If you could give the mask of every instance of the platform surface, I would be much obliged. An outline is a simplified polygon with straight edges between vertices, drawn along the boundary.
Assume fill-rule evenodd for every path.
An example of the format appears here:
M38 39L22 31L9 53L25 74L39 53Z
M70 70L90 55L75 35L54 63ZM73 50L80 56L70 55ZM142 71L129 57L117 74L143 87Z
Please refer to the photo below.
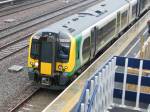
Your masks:
M114 107L110 110L108 111L111 112L141 112L143 111L139 111L130 109L118 107Z

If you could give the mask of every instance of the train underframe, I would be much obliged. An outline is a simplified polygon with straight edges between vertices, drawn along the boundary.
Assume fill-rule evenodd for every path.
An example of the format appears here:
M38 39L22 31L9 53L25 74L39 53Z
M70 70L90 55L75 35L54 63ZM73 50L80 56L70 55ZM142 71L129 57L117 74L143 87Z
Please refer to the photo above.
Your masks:
M34 81L34 83L35 81L37 85L43 88L57 90L62 90L66 88L75 78L76 75L72 76L74 77L69 77L65 76L63 72L54 73L56 74L52 76L47 76L39 73L37 69L31 69L28 71L29 79Z

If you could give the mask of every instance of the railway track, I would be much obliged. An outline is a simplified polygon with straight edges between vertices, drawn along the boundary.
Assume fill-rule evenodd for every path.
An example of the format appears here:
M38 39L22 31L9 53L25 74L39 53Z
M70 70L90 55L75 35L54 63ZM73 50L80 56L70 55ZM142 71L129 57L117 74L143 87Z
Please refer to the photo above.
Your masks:
M20 51L21 50L22 50L28 47L27 40L30 35L31 37L31 35L34 31L38 30L37 29L33 31L32 32L32 33L28 33L28 35L22 36L20 35L18 38L18 33L22 32L26 32L27 28L29 30L33 28L34 26L34 29L37 25L40 26L41 26L41 24L49 22L49 20L54 19L56 19L56 17L61 16L70 12L74 12L74 10L79 11L79 6L81 11L83 9L80 7L85 7L83 8L90 7L88 6L93 4L91 3L96 3L97 0L92 0L94 1L89 0L91 1L85 1L68 6L58 10L52 13L51 13L45 17L44 15L44 17L40 17L35 20L27 22L28 23L24 23L19 26L14 27L11 31L9 28L6 35L4 32L0 32L1 33L0 38L0 61Z
M28 101L30 101L28 100L32 98L32 96L33 96L40 91L40 88L38 88L33 91L31 92L33 93L31 93L25 98L21 101L14 107L10 110L10 112L14 112L18 110L16 109L18 109L22 106Z
M18 5L12 7L6 8L0 10L0 17L8 15L13 14L17 12L23 11L31 8L37 7L41 5L46 5L44 4L50 3L55 1L57 0L48 0L50 1L44 0L35 0L37 1L33 1Z
M18 52L22 50L23 50L23 49L28 47L28 41L29 40L25 39L29 37L24 37L24 38L12 41L12 42L5 45L0 48L1 49L0 52L0 61Z
M51 102L62 92L60 91L56 91L46 90L39 88L37 89L31 93L28 97L24 98L21 102L20 100L20 103L11 109L10 112L26 112L24 111L33 112L40 112Z
M33 20L38 18L49 14L55 12L53 11L57 11L57 10L62 8L63 7L71 5L78 2L79 0L78 1L74 1L68 4L62 3L62 1L58 0L46 0L48 1L39 2L35 4L30 4L32 5L31 7L29 6L31 5L27 6L31 8L24 8L25 9L21 11L20 12L18 8L17 10L16 8L17 12L10 14L6 14L5 16L1 16L0 20L1 18L2 22L0 24L1 25L0 29L0 33L1 32L8 30L21 24L26 22L33 21ZM26 16L22 15L22 13L25 13ZM8 10L11 12L14 10ZM29 12L33 11L32 12L32 13ZM6 22L8 21L9 23ZM9 21L10 19L10 23ZM19 18L16 18L17 17Z

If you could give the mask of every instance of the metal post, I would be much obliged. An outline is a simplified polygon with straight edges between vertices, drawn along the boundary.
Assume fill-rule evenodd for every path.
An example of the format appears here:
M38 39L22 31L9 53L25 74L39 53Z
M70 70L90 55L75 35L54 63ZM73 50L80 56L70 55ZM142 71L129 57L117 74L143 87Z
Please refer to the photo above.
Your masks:
M98 77L99 75L99 88L98 86L99 89L98 90L99 94L98 103L99 101L98 105L99 103L99 108L98 108L100 112L102 108L102 98L103 94L102 83L102 73L100 71Z
M81 108L80 112L85 112L85 107L84 109L85 105L84 103L81 103Z
M94 80L91 80L90 85L90 95L92 98L92 96L94 89Z
M124 76L123 85L122 98L122 106L125 106L125 97L126 87L127 73L128 63L128 59L127 57L125 61L125 65Z
M88 103L90 102L88 102L90 97L90 93L89 89L86 89L86 90L85 103L85 112L87 112L88 108Z
M139 106L140 96L141 82L142 74L143 64L143 60L141 60L140 63L139 73L138 80L138 84L137 91L136 104L136 109L139 109Z

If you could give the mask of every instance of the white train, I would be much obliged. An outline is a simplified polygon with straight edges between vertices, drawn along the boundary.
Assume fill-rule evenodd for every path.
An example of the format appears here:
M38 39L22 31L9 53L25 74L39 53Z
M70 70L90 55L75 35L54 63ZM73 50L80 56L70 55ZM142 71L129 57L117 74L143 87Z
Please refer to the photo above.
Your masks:
M86 10L73 15L57 22L45 28L40 30L33 34L30 40L28 61L29 73L30 79L48 87L52 87L53 88L66 86L71 79L76 77L77 73L84 65L95 57L97 53L105 47L109 43L113 40L128 26L136 20L146 12L146 10L149 10L150 4L150 0L103 0L102 2L96 5L91 7Z

